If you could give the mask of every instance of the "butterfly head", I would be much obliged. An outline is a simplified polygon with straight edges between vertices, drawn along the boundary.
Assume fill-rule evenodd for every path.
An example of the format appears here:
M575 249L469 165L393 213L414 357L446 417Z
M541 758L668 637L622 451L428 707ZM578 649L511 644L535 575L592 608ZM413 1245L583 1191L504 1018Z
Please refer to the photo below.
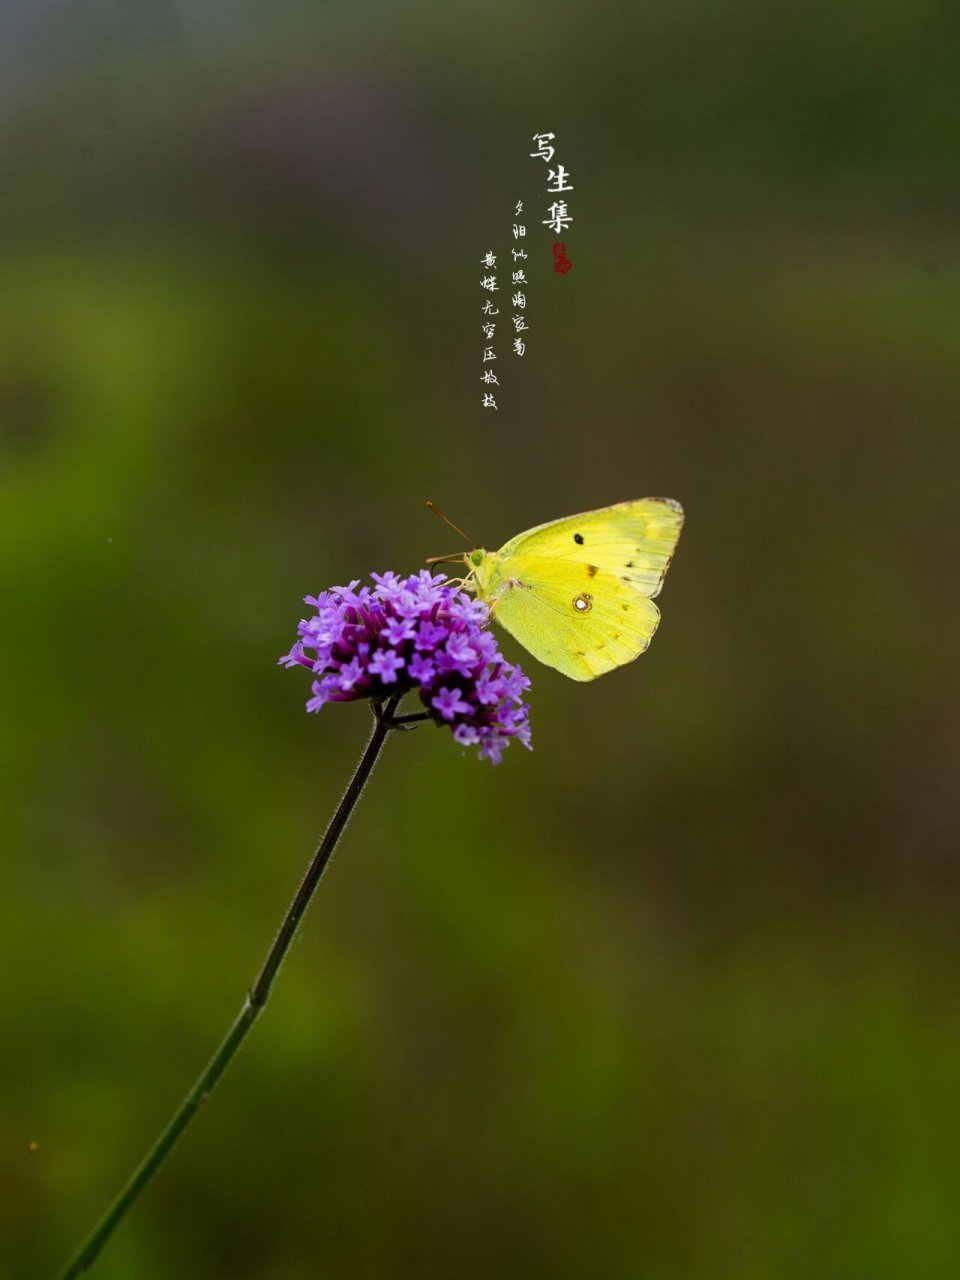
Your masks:
M481 598L490 594L494 585L497 574L497 566L500 558L497 552L489 552L483 549L475 549L464 556L468 571L467 579L472 579L478 594Z
M470 551L428 558L427 563L432 564L453 560L464 563L467 573L460 582L465 589L476 592L481 598L490 594L496 577L500 554L496 552L492 553L474 546L471 539L436 507L434 503L428 501L427 506L462 537L470 546Z

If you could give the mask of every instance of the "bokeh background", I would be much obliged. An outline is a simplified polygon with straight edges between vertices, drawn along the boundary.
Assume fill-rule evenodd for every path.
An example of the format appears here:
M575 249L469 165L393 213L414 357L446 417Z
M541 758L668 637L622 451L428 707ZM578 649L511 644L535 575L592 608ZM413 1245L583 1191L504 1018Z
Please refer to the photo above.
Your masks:
M682 499L688 526L662 596L662 630L640 663L584 687L532 662L534 754L514 747L494 770L429 728L391 741L258 1027L211 1103L100 1259L102 1280L489 1277L627 1280L954 1277L959 1269L960 1002L955 551L960 325L960 40L946 9L930 0L784 6L758 2L271 5L195 0L0 3L0 846L0 1071L0 1276L51 1275L113 1195L228 1026L368 731L361 704L305 716L306 678L278 669L308 593L374 569L410 570L456 541L422 506L430 497L488 547L539 521L648 493ZM532 235L529 353L502 361L498 412L480 408L479 255L508 249L513 203L546 204L530 135L549 129L574 183L567 277L549 271L551 232Z

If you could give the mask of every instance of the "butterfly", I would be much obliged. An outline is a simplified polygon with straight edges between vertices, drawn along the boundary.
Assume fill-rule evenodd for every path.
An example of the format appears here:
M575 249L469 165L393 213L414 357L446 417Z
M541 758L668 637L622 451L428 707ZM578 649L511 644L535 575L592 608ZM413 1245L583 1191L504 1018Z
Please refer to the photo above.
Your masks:
M556 520L518 534L496 552L475 549L461 556L469 569L463 584L489 606L491 616L539 660L577 681L589 681L635 659L648 647L661 617L653 598L658 595L681 532L684 510L672 499L643 498Z

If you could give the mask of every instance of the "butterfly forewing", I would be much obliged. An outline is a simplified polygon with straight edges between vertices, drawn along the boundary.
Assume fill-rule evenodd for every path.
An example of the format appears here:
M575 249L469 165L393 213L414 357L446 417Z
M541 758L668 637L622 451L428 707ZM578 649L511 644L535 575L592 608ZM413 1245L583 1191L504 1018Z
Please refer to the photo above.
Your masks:
M578 564L591 565L598 571L608 572L632 583L646 596L652 598L658 594L682 528L683 512L679 504L669 499L646 498L568 517L533 528L511 539L500 551L504 572L519 576L519 567L527 556L552 557Z

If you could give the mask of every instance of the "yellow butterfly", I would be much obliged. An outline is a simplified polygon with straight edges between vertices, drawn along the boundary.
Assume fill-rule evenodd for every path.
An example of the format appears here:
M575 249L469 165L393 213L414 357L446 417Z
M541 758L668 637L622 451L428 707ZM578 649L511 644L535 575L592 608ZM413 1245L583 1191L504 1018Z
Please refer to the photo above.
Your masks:
M579 681L589 681L635 659L648 647L661 617L653 599L659 592L682 528L683 508L671 499L647 498L618 504L540 525L512 538L497 552L476 549L462 555L469 570L463 584L489 605L492 616L540 661Z

